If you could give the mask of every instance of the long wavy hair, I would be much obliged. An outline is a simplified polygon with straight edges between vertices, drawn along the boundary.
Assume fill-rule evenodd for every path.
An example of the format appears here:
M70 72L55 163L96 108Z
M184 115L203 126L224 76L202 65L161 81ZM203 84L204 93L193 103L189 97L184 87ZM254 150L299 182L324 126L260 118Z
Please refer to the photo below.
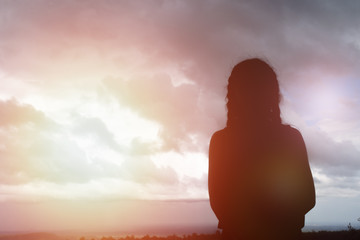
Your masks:
M279 106L280 100L280 94L279 85L276 74L271 66L261 59L254 58L245 60L239 63L234 67L228 80L227 93L227 126L235 126L241 124L245 119L262 120L260 121L276 124L281 124L280 110Z

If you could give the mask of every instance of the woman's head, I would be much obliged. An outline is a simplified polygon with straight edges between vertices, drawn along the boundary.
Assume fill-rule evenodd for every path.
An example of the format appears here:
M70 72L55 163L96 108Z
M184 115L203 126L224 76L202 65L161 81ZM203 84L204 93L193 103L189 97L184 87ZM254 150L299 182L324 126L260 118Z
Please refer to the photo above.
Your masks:
M280 93L279 86L275 72L266 62L257 58L245 60L237 64L233 69L229 78L228 83L227 103L228 115L227 126L231 126L245 123L247 124L267 122L281 124L279 104L280 100Z

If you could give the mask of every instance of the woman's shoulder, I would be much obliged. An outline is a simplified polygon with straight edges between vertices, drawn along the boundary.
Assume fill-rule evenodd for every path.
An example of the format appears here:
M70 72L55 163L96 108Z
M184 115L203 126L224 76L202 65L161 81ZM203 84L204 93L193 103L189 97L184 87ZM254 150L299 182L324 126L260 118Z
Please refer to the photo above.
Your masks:
M232 135L228 128L226 127L213 133L210 141L210 145L215 146L224 145L228 144L228 143L232 137L231 137Z
M302 138L302 136L299 130L296 128L290 125L286 125L284 124L280 126L282 127L281 128L280 133L281 131L282 135L284 135L290 138Z
M226 134L226 130L225 128L217 131L216 131L212 134L210 142L212 142L210 143L216 142L220 139L223 139Z
M211 140L214 141L212 140L217 140L229 138L232 134L231 130L227 127L224 128L214 132L212 135Z
M304 140L302 135L298 129L292 126L288 125L282 125L280 132L281 132L281 138L284 140L282 141L288 144L286 145L291 145L294 147L299 148L303 148L305 145Z

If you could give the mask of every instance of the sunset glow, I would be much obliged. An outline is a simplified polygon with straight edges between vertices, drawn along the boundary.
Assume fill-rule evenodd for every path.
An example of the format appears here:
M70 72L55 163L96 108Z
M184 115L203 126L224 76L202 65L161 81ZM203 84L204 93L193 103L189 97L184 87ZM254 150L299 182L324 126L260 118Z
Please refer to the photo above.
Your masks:
M226 89L227 79L234 64L246 58L255 57L265 58L277 73L283 95L281 106L283 120L301 130L305 140L316 185L318 203L307 219L307 224L347 224L357 219L360 209L360 98L360 62L357 25L359 6L355 1L345 7L335 1L311 3L280 3L233 1L59 1L42 0L28 1L0 1L0 231L67 230L75 229L101 231L166 226L210 226L216 228L217 221L209 206L207 185L208 159L208 143L213 132L224 127L226 119ZM341 214L332 212L340 203L344 208Z

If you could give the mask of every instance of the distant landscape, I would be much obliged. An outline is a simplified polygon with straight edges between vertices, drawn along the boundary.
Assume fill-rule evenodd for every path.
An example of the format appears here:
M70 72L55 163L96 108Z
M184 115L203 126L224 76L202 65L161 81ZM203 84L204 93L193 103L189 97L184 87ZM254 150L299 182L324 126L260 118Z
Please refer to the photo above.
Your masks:
M126 230L110 231L112 230L100 232L88 230L79 231L73 230L69 231L40 231L4 232L0 231L0 240L221 240L221 234L217 229L216 225L200 225L196 226L182 225L176 226L151 226L136 228L130 228ZM358 224L351 225L351 223L346 224L336 225L306 225L303 229L303 240L360 240L360 228Z
M220 240L220 231L212 234L199 234L195 233L187 235L176 235L174 234L166 236L150 236L152 235L135 236L133 235L121 236L117 234L112 235L85 234L81 235L73 234L65 234L43 233L4 234L0 234L0 240ZM360 240L360 230L355 229L350 226L348 230L337 231L333 231L303 232L303 240Z

